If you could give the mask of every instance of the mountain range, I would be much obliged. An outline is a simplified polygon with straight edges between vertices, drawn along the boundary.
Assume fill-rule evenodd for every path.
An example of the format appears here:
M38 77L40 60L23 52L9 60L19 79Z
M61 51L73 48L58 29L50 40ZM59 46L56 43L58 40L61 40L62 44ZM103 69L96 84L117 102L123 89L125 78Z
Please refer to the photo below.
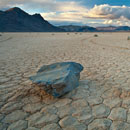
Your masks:
M39 14L30 15L24 11L19 8L15 7L13 8L12 8L8 10L4 11L0 11L0 32L63 32L64 30L54 26L49 23L48 21L44 20L44 18Z
M96 32L97 31L96 28L87 26L79 26L70 25L66 26L59 26L59 28L63 29L67 32Z
M63 29L68 32L119 32L123 31L121 32L126 31L130 31L130 27L126 26L117 26L119 27L113 26L101 27L97 27L93 28L95 27L85 26L77 26L71 25L68 25L64 26L59 26L59 28Z
M81 26L68 25L62 26L57 26L57 27L51 24L47 21L39 14L37 14L31 15L27 13L21 9L17 7L13 7L15 8L11 8L5 11L0 11L0 32L115 32L126 31L130 31L130 27L126 26L119 26L117 27L113 26L103 27L99 27Z
M130 31L130 27L126 26L116 26L118 27L114 26L110 26L106 27L99 27L95 28L97 29L97 31L107 32L105 31L110 32L115 32L126 31Z

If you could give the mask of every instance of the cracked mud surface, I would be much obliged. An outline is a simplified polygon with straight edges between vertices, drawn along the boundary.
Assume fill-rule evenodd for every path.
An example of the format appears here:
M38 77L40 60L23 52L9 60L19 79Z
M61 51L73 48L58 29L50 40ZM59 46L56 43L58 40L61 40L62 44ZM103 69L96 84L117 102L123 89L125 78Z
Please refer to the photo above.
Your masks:
M84 33L80 34L70 33L20 33L3 33L0 39L0 130L130 130L130 41L126 40L130 33L97 33L99 37L94 37L94 33ZM56 62L60 62L63 61L73 61L81 63L84 67L84 69L81 75L79 87L59 99L55 99L44 93L40 92L39 88L33 86L29 80L28 77L35 74L40 67L44 64L50 64Z

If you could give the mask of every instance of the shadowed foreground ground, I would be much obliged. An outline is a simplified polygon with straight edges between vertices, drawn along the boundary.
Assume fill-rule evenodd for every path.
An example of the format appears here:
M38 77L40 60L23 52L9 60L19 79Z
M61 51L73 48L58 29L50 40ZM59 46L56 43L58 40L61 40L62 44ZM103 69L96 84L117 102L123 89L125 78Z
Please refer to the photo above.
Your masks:
M93 37L94 33L77 33L79 34L71 33L22 33L4 33L0 38L0 130L65 130L130 130L130 41L126 40L130 33L98 33L98 37ZM73 61L81 63L84 67L81 77L80 84L78 88L67 94L63 97L59 99L55 99L45 94L40 92L38 88L34 88L28 78L30 76L36 73L37 70L44 64L48 64L63 61Z

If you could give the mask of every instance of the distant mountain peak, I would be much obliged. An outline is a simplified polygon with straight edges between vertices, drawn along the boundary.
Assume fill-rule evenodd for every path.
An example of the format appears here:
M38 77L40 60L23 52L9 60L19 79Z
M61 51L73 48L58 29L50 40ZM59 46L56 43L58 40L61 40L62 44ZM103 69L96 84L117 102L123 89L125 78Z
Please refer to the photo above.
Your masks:
M13 11L19 12L20 11L24 11L18 7L14 7L12 8L11 8L7 10L6 11L6 12Z
M14 14L13 13L24 15L28 15L28 13L27 13L23 10L18 7L15 7L11 8L5 11L5 12L10 13Z

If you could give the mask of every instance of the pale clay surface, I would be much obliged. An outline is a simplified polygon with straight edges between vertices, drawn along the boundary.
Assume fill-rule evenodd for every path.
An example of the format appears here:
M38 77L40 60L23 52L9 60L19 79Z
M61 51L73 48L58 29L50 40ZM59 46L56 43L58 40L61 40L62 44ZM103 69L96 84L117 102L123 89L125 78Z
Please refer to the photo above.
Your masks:
M130 33L98 33L98 37L94 37L94 33L45 33L3 33L0 39L0 130L130 130L130 43L127 39ZM54 99L42 92L42 96L39 94L38 89L34 89L31 83L28 79L29 76L34 75L41 66L45 64L50 64L56 62L60 62L64 61L72 61L80 63L85 67L81 75L80 86L60 99Z

